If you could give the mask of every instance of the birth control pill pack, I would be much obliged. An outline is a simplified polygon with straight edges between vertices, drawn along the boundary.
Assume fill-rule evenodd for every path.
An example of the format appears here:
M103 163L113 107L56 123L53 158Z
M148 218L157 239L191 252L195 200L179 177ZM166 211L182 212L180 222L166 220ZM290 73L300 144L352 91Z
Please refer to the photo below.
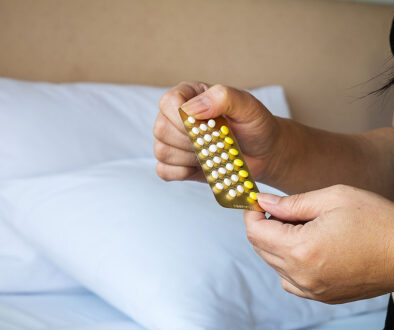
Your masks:
M257 197L256 195L259 191L251 175L236 139L231 130L226 118L222 116L207 120L198 120L193 117L189 116L181 109L178 109L187 133L190 139L205 176L218 203L222 206L227 208L244 209L259 211L264 211L257 202Z

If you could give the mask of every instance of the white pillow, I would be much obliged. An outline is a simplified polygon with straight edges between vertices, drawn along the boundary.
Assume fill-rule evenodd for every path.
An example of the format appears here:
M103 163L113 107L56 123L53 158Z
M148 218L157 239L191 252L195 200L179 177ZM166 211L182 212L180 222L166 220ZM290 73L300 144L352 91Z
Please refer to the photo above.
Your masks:
M129 157L153 157L153 139L152 130L158 110L158 103L161 96L167 89L154 87L99 84L57 84L24 82L0 78L0 179L21 177L78 168L91 164ZM281 86L256 89L253 93L275 113L281 116L290 116Z
M341 316L384 308L387 299L382 297L343 305L333 306L302 299L287 293L281 288L279 278L274 271L257 256L247 241L241 211L223 208L218 205L207 185L191 182L164 182L156 177L154 160L132 159L104 164L65 174L5 182L0 187L0 206L4 216L12 226L61 268L106 300L149 329L291 329L304 327ZM262 187L262 191L270 191L268 187Z
M29 82L0 78L0 179L18 178L57 172L68 169L73 169L114 159L142 157L153 157L153 140L152 129L158 110L158 103L161 96L167 89L154 87L83 83L75 84L57 84ZM59 273L47 260L41 258L30 246L25 243L3 223L0 216L0 292L47 291L57 289L73 289L78 284ZM259 99L275 114L285 117L290 116L282 88L275 86L256 89L251 92Z

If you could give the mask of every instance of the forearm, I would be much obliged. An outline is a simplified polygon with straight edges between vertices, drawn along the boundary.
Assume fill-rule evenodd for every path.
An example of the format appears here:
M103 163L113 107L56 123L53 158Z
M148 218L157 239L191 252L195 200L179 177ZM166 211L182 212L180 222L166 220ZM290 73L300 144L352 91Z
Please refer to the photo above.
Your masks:
M340 183L358 187L378 193L390 199L394 199L394 128L387 127L361 134L348 135L329 132L308 127L291 120L278 118L282 130L275 149L276 153L271 159L261 179L264 183L270 184L290 194L313 190Z

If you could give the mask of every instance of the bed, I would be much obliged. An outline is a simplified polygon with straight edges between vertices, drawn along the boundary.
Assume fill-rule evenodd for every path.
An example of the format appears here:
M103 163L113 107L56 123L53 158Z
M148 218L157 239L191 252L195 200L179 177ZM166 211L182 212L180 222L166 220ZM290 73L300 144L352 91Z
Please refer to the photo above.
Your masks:
M216 208L200 183L160 184L154 173L151 131L159 97L170 86L182 80L199 80L248 88L277 115L294 118L306 124L339 132L357 132L391 124L390 101L381 102L375 97L360 97L382 84L384 75L368 81L383 70L390 52L388 38L393 7L331 1L204 1L199 3L176 0L144 2L120 0L112 1L0 1L0 77L0 99L0 156L9 161L0 163L0 241L4 242L7 232L8 246L0 245L0 329L161 329L310 329L368 329L383 328L387 296L342 307L321 305L284 294L274 273L253 254L244 236L241 216ZM129 192L130 181L142 190L150 183L167 198L158 204L169 212L154 213L145 197L137 200ZM204 217L184 217L173 201L191 195L205 206ZM135 140L137 135L145 137L132 151L126 142ZM249 292L252 282L269 301ZM146 211L153 221L139 222ZM161 249L161 258L145 258ZM178 222L164 214L171 213L184 221ZM238 244L237 250L227 244L229 240ZM229 311L238 316L224 320ZM255 311L255 301L265 308ZM124 267L125 257L134 260ZM192 240L200 249L189 247ZM273 188L262 185L261 189L268 191ZM157 235L151 235L151 228L156 228ZM176 226L179 232L168 231ZM287 309L283 317L281 308Z

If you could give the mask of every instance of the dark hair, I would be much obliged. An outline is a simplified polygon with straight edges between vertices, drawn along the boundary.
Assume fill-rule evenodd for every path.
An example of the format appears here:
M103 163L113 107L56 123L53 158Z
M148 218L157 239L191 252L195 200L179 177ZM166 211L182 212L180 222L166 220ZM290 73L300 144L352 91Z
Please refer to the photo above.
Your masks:
M393 85L394 87L394 71L392 67L389 79L385 85L370 93L370 94L374 94L381 95L388 91ZM392 23L391 27L389 41L390 39L390 46L393 57L394 55L394 17Z

